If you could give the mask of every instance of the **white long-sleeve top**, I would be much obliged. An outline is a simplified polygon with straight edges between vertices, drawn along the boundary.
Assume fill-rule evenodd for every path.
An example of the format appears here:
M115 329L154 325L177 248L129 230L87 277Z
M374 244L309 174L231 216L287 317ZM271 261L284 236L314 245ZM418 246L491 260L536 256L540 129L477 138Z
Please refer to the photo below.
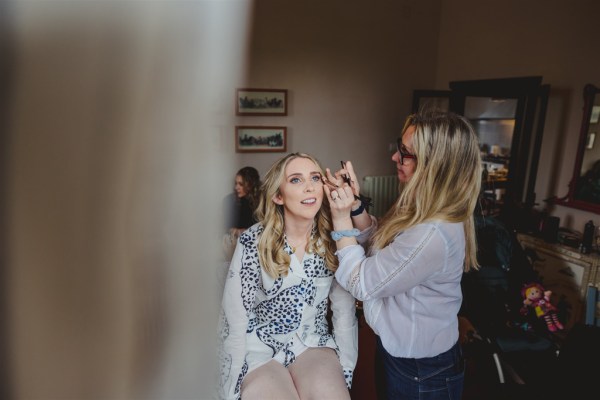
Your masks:
M376 334L380 336L384 348L394 357L413 358L432 357L450 349L458 341L458 324L457 315L462 302L461 281L465 256L465 237L463 224L440 221L431 221L417 225L398 234L390 244L382 249L374 251L367 258L364 248L359 245L347 246L337 252L340 264L335 274L337 281L358 299L362 300L366 321ZM378 225L372 216L372 225L360 234L357 239L364 246Z
M285 249L291 257L289 273L274 280L260 267L257 249L258 237L263 230L262 224L255 224L240 236L231 262L223 293L220 328L221 334L220 355L221 383L220 398L225 399L239 399L242 382L247 373L271 360L280 351L285 352L285 366L294 362L294 354L288 350L294 340L301 340L307 347L328 347L336 349L349 389L358 354L358 335L355 308L355 299L335 281L333 272L326 268L324 258L315 253L306 252L301 263L286 242ZM332 312L333 334L330 334L326 317L330 304Z

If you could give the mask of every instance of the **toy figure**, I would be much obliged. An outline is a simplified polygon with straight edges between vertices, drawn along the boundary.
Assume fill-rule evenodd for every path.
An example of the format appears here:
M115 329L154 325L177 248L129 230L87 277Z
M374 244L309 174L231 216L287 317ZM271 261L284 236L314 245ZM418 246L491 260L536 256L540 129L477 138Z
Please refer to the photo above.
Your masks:
M560 321L558 319L555 306L551 304L550 299L552 292L549 290L545 291L542 285L538 283L531 283L525 285L521 291L522 296L524 297L523 304L522 313L526 314L529 307L533 308L537 317L543 317L550 332L555 332L564 328Z

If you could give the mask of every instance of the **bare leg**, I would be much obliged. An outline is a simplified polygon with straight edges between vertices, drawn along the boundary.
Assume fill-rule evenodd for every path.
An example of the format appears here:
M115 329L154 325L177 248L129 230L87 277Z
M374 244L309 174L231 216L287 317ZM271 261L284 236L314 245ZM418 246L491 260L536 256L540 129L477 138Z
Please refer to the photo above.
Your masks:
M288 367L300 398L304 400L350 400L350 395L346 385L341 365L337 356L334 350L329 348L309 348L297 357L296 361Z
M247 374L243 381L241 391L242 400L299 400L294 383L287 368L276 361L272 360Z

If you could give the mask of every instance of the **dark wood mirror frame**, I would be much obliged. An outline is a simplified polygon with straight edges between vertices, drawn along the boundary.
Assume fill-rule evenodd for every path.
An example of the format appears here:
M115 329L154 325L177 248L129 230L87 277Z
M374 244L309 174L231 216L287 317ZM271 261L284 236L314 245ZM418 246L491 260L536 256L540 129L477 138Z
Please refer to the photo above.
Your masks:
M564 197L555 199L553 203L560 205L596 213L600 214L600 201L599 203L578 199L576 195L577 185L582 175L581 170L585 152L588 141L588 136L595 96L600 93L600 89L592 84L586 84L583 91L584 103L582 121L578 146L575 161L573 175L569 185L568 194Z

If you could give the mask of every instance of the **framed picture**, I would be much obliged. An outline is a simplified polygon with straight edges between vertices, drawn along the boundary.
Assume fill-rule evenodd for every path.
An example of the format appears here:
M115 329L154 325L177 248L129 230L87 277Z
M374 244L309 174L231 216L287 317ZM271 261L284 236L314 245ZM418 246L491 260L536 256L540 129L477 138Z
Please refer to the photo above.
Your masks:
M287 131L286 127L276 126L236 126L235 133L236 152L240 153L247 152L285 152L287 147Z
M236 115L247 116L256 116L260 115L267 116L287 116L287 90L283 89L261 89L241 88L236 90Z

